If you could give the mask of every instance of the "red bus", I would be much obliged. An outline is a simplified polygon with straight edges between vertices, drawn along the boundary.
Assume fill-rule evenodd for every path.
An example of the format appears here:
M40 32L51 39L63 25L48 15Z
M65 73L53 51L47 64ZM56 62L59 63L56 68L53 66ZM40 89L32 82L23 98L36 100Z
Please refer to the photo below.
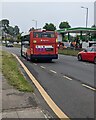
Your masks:
M58 59L58 48L57 43L58 45L57 40L57 33L53 31L39 30L34 30L32 31L31 31L27 34L22 35L21 40L21 56L23 56L28 60L40 59L43 60L49 60L51 61L53 59Z

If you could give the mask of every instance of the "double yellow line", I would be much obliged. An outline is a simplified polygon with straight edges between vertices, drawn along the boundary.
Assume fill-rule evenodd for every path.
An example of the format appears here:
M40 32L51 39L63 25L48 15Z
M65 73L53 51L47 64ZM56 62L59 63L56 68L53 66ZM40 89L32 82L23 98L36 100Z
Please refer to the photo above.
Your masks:
M19 62L28 75L29 77L35 85L44 99L46 102L54 112L58 117L59 118L62 120L66 118L67 118L67 120L70 118L63 112L62 111L54 102L43 88L40 84L31 73L23 63L18 57L17 55L13 54L13 57L14 55Z

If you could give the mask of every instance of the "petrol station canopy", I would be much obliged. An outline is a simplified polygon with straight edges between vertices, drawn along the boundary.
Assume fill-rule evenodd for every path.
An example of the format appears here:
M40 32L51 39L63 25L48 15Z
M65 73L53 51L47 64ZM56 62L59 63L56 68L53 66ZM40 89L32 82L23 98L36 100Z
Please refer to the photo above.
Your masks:
M81 27L77 27L75 28L69 28L61 29L57 30L59 36L60 33L62 37L63 38L64 34L68 34L68 40L70 40L70 33L77 33L75 34L79 33L80 35L80 40L83 40L83 34L87 35L86 36L86 41L87 39L88 41L87 36L90 36L91 39L91 33L94 33L92 34L96 33L96 28L89 28ZM93 38L90 40L95 41L96 41L96 38ZM62 39L62 40L63 40L64 39Z
M68 28L57 30L57 32L63 34L61 33L66 33L64 34L69 33L90 33L94 32L92 33L96 32L96 28L86 28L82 27L79 27L75 28Z

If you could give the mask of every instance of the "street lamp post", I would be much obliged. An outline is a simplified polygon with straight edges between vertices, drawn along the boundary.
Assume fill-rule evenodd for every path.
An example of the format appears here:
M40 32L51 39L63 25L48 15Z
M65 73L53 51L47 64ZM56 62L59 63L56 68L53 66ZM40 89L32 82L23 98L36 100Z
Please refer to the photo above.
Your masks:
M88 21L88 8L86 7L82 7L84 6L80 7L83 8L87 10L86 13L86 27L87 29Z
M36 26L35 26L37 30L37 20L31 20L36 22L35 23Z

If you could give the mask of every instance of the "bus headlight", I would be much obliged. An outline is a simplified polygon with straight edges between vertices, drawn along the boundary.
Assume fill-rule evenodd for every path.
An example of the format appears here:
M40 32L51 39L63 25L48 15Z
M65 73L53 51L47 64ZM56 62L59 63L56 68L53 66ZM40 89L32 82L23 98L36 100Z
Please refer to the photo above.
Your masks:
M58 41L58 39L56 39L56 44Z
M36 40L33 40L33 43L36 43Z

